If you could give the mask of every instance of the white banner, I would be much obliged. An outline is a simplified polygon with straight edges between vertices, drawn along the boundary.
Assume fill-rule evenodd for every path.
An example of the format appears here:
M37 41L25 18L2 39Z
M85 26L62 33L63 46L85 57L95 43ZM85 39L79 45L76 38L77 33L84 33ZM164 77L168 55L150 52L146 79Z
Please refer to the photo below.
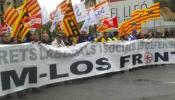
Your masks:
M85 7L84 0L82 3L81 0L72 0L72 2L74 13L76 17L77 22L80 22L86 20L87 15L88 17L87 11Z
M112 72L116 72L137 67L146 65L163 64L175 64L175 39L151 39L149 40L138 40L130 42L123 42L123 41L115 43L109 43L101 44L103 43L94 44L88 42L69 47L55 48L51 46L42 44L29 44L9 45L11 46L5 45L1 45L0 48L0 96L4 95L29 88L34 87L38 87L49 84L63 81L76 79L80 78L93 76Z

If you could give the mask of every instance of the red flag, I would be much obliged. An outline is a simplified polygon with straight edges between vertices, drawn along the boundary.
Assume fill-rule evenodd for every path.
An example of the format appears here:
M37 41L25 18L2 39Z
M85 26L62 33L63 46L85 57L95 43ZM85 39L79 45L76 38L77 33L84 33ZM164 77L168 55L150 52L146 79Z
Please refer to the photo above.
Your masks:
M110 27L117 28L118 28L118 18L116 17L112 17L114 18L107 18L103 20L103 25Z
M29 23L30 27L36 29L38 29L42 27L42 15L40 14L35 15L30 17L27 17L29 18L25 20L25 23Z
M37 14L39 15L32 16L30 19L30 24L31 28L33 28L38 29L42 27L42 18L41 14Z

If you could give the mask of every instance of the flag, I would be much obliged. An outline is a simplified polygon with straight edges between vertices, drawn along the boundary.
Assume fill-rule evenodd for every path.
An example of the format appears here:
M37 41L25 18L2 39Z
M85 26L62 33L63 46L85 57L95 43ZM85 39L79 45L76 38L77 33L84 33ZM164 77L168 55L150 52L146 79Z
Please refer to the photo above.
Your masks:
M56 9L56 14L55 12L54 18L52 22L51 29L50 27L50 32L53 32L55 30L55 26L56 27L58 22L61 21L59 22L63 21L64 15L62 15L60 10L58 9Z
M120 26L119 31L121 34L121 35L128 34L132 32L132 30L139 30L137 31L141 30L141 26L143 22L144 23L147 21L155 19L160 18L160 3L156 3L154 4L148 8L146 9L139 10L135 10L131 15L131 18L130 19L126 21Z
M80 0L72 0L73 10L76 17L77 22L80 22L86 20L86 18L88 14L87 15L87 10L86 10L84 2L83 2Z
M57 9L60 9L62 14L64 15L64 18L62 22L61 22L63 26L63 29L62 29L64 32L65 36L70 37L76 36L80 34L79 30L80 30L78 26L78 24L76 20L76 18L74 14L72 5L70 1L66 2L68 1L64 0L62 3L57 6Z
M5 12L3 17L4 17L5 22L10 26L13 27L11 26L15 23L17 16L18 18L19 13L18 12L15 8L11 7L9 7Z
M101 25L97 26L97 31L102 32L115 31L117 30L118 25L118 21L117 17L112 17L114 18L105 18L101 20Z
M143 9L141 10L136 10L131 14L131 18L127 20L126 20L120 25L119 30L119 34L120 36L124 36L130 34L132 30L141 30L141 23L143 23L142 19L141 21L141 15L142 17L145 12L145 10Z
M30 21L30 17L27 11L27 6L26 9L25 7L26 11L23 16L22 21L23 22L28 23ZM15 9L19 12L17 13L21 13L22 9L23 9L23 5L22 5L17 8Z
M129 23L128 27L127 25L125 31L127 34L132 34L130 33L134 30L140 31L141 29L141 23Z
M128 23L128 21L126 19L125 21L121 23L121 26L120 24L118 31L119 29L119 36L123 36L126 35L126 31L125 30Z
M101 33L102 33L108 30L110 28L106 26L97 26L97 31Z
M142 17L145 12L145 9L141 9L143 10L135 10L131 15L131 23L142 23L144 21L141 21L141 15Z
M42 23L43 25L50 21L50 18L48 13L45 7L41 9L42 19Z
M12 27L11 37L14 37L18 39L19 40L23 39L23 38L29 30L29 29L28 25L25 25L22 21L26 13L27 13L26 6L27 2L26 4L26 0L24 0L22 5L22 9L17 18L16 19L16 20L13 26Z
M141 19L141 21L153 20L156 19L160 18L160 3L156 3L152 5L152 6L145 10L145 11Z
M64 14L66 10L68 2L66 1L68 0L64 0L57 6L57 10L58 9Z
M37 0L27 0L26 3L26 5L25 10L26 10L24 14L23 15L22 22L27 23L29 23L31 26L31 28L36 28L37 29L41 28L42 20L41 22L42 18L41 9ZM17 8L19 13L21 13L22 9L23 9L23 5L21 5L21 6Z
M118 31L117 30L117 28L110 27L106 26L97 26L97 31L101 33L106 32Z
M38 29L42 27L42 20L41 16L42 18L41 14L36 14L38 15L35 15L31 17L30 18L29 24L31 28L33 28Z
M28 24L23 24L25 23L21 24L20 23L20 27L18 33L17 38L19 41L23 41L27 34L30 30L30 25Z
M39 4L37 0L27 0L27 11L29 15L30 16L34 16L36 14L41 13L41 9Z
M120 37L121 36L122 36L130 34L133 30L137 30L140 31L141 29L141 23L133 23L131 19L127 20L125 20L119 28Z
M137 10L134 12L133 13L131 16L132 18L132 22L134 22L139 23L139 22L143 23L147 21L156 19L160 18L160 3L156 3L154 4L148 8L147 9Z
M111 17L110 14L110 9L109 5L108 0L105 0L100 3L96 5L95 5L94 9L97 22L98 21L102 20L100 19Z
M89 30L89 26L96 24L97 24L97 23L95 15L94 9L90 9L87 17L86 18L85 23L84 21L82 28L81 26L81 31L83 31L88 32Z
M51 21L53 21L56 13L57 11L57 9L55 10L50 13L50 17Z
M106 18L102 20L103 25L108 26L106 27L110 27L117 28L118 26L118 18L116 16L112 18Z

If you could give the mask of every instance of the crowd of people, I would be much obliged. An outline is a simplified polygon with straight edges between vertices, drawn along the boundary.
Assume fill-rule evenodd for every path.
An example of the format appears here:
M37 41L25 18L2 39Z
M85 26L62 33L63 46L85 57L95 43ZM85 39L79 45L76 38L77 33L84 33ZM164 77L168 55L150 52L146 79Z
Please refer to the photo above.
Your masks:
M149 32L146 34L139 32L138 32L135 30L132 31L131 34L120 37L118 32L117 31L111 32L106 32L94 34L89 34L85 32L82 32L79 36L73 37L65 37L64 34L57 34L56 37L51 37L48 31L44 30L41 34L37 31L32 32L28 33L24 41L23 42L19 42L16 38L11 38L9 33L4 33L0 35L0 44L4 44L8 45L11 44L28 43L36 43L34 42L41 43L51 45L55 47L61 47L74 45L79 43L88 42L88 41L91 42L95 43L100 42L104 43L109 42L116 42L121 40L126 41L131 41L139 39L143 39L160 38L170 38L175 37L175 35L174 31L170 31L166 30L165 31L164 33L157 32L155 31ZM26 96L26 92L30 90L28 89L24 91L17 92L17 95L19 98L24 97ZM32 92L39 92L40 90L41 89L35 88L31 88ZM11 94L9 94L5 96L8 98L12 98Z
M174 31L170 31L166 30L165 31L164 33L157 32L155 31L149 32L146 34L139 32L138 32L135 30L132 31L131 34L127 35L125 35L121 37L117 31L111 32L106 32L93 34L89 34L83 31L79 36L73 37L67 37L62 33L63 34L58 34L54 37L51 37L49 33L49 32L44 30L42 33L40 33L37 31L28 33L24 41L22 42L17 42L19 41L15 38L11 38L9 33L5 33L1 34L0 39L0 44L17 44L22 43L37 42L46 44L51 45L55 47L59 47L75 45L76 44L86 42L93 42L95 43L100 42L104 43L105 42L109 42L123 40L130 41L140 39L160 38L170 38L175 37L175 35Z

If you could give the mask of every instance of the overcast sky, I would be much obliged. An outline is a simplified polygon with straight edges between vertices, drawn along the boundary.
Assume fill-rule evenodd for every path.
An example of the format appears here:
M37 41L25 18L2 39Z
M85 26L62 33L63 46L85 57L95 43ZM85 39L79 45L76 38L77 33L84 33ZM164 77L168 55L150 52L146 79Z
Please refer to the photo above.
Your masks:
M38 0L38 1L40 4L41 8L45 7L47 9L48 13L49 13L56 9L56 6L62 1L64 0Z

